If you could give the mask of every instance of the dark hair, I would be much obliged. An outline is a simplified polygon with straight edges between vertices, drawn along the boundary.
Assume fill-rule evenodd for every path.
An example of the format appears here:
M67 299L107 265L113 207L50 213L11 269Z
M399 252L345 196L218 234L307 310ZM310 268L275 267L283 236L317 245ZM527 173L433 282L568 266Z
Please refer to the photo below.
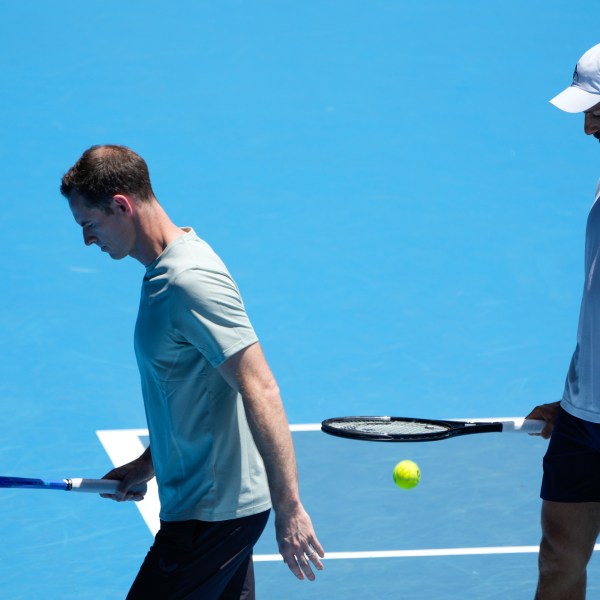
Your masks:
M63 176L60 190L62 195L69 199L74 190L82 195L87 204L108 211L111 199L116 194L132 194L142 201L150 200L154 195L152 190L148 168L144 159L127 147L115 145L95 145L86 150L75 164Z

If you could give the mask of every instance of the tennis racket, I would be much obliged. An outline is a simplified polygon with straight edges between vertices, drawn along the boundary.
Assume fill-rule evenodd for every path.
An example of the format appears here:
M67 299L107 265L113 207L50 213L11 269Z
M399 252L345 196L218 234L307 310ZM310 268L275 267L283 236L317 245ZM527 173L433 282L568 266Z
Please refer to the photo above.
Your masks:
M469 434L497 432L523 432L533 434L540 433L544 425L543 421L520 418L512 419L504 419L493 421L477 419L466 421L417 419L411 418L380 416L356 416L325 419L320 426L323 432L336 436L367 441L411 442L436 441Z
M106 494L113 494L116 492L119 482L115 480L77 478L58 480L55 481L31 478L0 476L0 488L40 489L45 490L56 490L91 493ZM142 484L131 489L132 492L146 493L146 484Z

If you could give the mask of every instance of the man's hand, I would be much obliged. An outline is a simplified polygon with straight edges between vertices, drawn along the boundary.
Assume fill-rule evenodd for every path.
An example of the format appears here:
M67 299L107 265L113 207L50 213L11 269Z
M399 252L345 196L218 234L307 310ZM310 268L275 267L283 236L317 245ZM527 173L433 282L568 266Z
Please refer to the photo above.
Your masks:
M540 434L532 434L535 435L539 435L546 439L550 438L559 412L560 402L556 402L536 406L526 418L529 419L541 420L545 422L545 425Z
M303 507L300 505L288 515L285 511L276 512L275 519L276 536L279 549L284 561L295 576L301 580L307 578L311 581L315 580L315 575L311 568L311 563L320 571L324 568L320 559L325 556L324 550L316 537L311 520Z
M154 471L150 449L149 447L138 459L109 471L102 479L116 480L120 482L116 494L101 494L102 497L112 499L118 502L133 500L134 501L139 501L143 500L147 489L146 484L154 475Z

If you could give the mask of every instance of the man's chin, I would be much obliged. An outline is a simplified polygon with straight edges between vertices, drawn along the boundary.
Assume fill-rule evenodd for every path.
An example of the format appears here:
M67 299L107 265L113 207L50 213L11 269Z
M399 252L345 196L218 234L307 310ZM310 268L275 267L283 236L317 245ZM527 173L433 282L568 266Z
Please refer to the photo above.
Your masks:
M102 251L105 252L114 260L121 260L127 256L128 255L122 254L118 254L110 250L107 249Z

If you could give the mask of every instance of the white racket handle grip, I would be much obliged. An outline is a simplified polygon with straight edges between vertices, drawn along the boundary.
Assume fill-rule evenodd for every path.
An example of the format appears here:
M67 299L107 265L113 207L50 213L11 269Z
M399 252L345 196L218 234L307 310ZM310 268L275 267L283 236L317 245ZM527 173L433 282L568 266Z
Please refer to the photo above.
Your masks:
M521 432L535 434L540 433L545 425L545 421L521 418L517 419L502 421L503 428L502 432Z
M103 494L113 494L116 492L119 482L115 480L100 479L73 478L65 480L70 487L70 491ZM145 494L147 488L146 484L139 484L130 489L130 491Z

